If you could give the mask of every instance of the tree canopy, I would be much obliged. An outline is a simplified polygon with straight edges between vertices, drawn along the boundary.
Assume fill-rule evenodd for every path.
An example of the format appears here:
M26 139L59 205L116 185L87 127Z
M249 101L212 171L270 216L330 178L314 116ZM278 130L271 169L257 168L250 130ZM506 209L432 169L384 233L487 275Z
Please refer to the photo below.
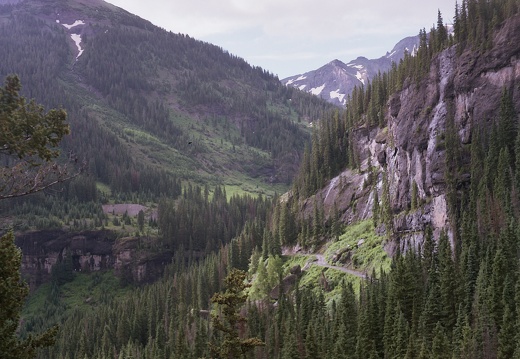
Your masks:
M21 252L14 243L14 234L10 232L0 238L0 350L3 359L17 359L34 358L38 348L52 345L57 332L57 327L54 327L36 336L30 336L24 340L19 340L17 336L17 330L20 320L20 313L26 297L28 294L28 287L26 283L22 281L19 270L21 262Z
M0 169L0 199L22 196L43 190L55 184L74 177L66 166L61 166L52 161L59 156L58 146L63 137L70 132L66 119L66 112L62 109L55 109L45 112L44 108L33 101L28 101L18 93L21 89L20 81L16 75L6 77L5 86L0 88L0 155L3 165ZM76 163L78 159L73 159Z
M21 88L19 79L15 76L8 76L4 87L0 89L0 154L4 163L0 171L0 200L34 193L71 177L66 169L51 161L59 155L57 147L63 136L69 133L65 111L54 109L45 113L43 107L32 101L28 102L18 94ZM20 270L21 260L21 251L16 247L12 230L0 238L0 350L3 359L34 358L38 348L52 345L57 332L56 326L36 336L31 335L23 341L18 339L17 332L20 320L20 313L28 292L28 285L21 280Z

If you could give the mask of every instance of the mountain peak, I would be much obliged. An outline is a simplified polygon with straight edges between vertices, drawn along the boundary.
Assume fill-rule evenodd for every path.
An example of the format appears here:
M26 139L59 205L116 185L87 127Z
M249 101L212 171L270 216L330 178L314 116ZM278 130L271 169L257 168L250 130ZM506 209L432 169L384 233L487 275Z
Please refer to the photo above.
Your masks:
M369 59L363 56L359 56L355 59L350 61L346 64L339 59L335 59L315 70L312 70L301 75L296 75L280 80L287 86L297 87L301 90L312 93L338 106L343 107L347 97L355 87L364 85L380 72L385 72L391 69L392 62L398 63L404 56L405 52L414 54L419 44L419 36L411 36L403 39L398 42L391 51L376 59Z
M344 65L346 64L341 61L337 59L335 59L328 63L328 65L343 67L344 66L346 66Z

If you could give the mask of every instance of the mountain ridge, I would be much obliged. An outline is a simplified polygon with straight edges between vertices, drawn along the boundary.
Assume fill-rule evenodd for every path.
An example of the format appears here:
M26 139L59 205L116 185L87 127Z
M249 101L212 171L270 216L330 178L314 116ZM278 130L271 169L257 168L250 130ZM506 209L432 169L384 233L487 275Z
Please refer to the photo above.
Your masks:
M408 53L413 56L417 50L419 43L419 35L407 37L401 40L389 51L384 55L375 59L369 59L363 56L358 56L357 58L345 63L340 60L336 59L315 70L312 70L301 74L290 76L280 81L287 86L291 86L318 96L327 101L339 107L344 107L348 96L356 86L364 86L378 74L389 71L392 67L392 63L398 64L401 59Z
M92 168L99 180L117 190L128 191L128 184L116 183L119 175L110 171L139 173L139 177L147 176L142 168L155 167L157 171L165 170L188 181L217 183L223 180L229 184L253 192L255 188L272 193L286 189L298 165L299 154L309 138L308 122L327 109L328 105L296 91L287 91L272 74L258 67L252 67L239 57L228 53L217 46L193 39L186 35L174 34L104 1L39 1L27 0L13 5L2 5L0 12L0 43L5 50L1 55L0 77L15 72L21 77L23 93L48 107L64 106L68 109L71 127L77 141L64 140L64 151L74 150L90 159ZM107 166L102 164L111 157L95 154L84 134L89 131L94 136L107 136L124 151L115 151L125 157Z

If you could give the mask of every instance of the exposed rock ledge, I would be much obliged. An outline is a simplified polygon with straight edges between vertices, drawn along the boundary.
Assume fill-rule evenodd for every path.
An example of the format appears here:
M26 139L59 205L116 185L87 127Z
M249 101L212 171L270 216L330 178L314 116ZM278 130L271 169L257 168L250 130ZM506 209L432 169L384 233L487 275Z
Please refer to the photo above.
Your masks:
M159 253L140 249L140 239L133 237L117 239L116 233L108 230L88 231L72 233L59 230L45 230L28 232L16 236L16 243L22 250L22 264L21 269L23 277L27 279L32 290L50 279L53 267L65 258L71 257L74 271L90 272L102 270L115 269L118 275L123 275L137 283L153 281L161 275L166 265L171 262L172 253L168 251Z

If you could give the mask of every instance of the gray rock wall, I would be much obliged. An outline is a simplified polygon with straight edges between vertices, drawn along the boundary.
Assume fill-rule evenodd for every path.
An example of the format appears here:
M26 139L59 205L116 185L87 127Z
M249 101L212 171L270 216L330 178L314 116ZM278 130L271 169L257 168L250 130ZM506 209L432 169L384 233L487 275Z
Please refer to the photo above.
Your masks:
M347 170L332 180L317 196L324 199L326 213L331 214L334 202L343 214L342 219L347 223L372 218L373 192L363 184L368 175L368 157L378 173L376 187L381 200L383 173L388 176L392 210L394 214L394 229L404 251L409 244L415 247L422 242L424 229L428 224L433 227L435 238L444 229L453 240L446 196L445 167L446 156L444 143L447 116L452 115L461 148L470 148L472 127L479 125L489 128L492 122L498 115L501 94L504 88L512 90L517 113L520 113L520 92L517 87L520 78L520 16L509 21L496 36L493 49L484 55L468 50L458 56L454 47L447 49L434 58L428 76L418 84L409 82L389 100L386 113L388 126L384 129L375 128L371 129L363 128L354 131L357 151L362 162L360 171ZM469 150L462 153L462 173L458 174L458 188L469 184ZM417 185L420 206L417 210L411 211L411 190L414 181ZM387 246L390 252L395 251L395 243ZM309 199L306 207L312 207L313 199Z

